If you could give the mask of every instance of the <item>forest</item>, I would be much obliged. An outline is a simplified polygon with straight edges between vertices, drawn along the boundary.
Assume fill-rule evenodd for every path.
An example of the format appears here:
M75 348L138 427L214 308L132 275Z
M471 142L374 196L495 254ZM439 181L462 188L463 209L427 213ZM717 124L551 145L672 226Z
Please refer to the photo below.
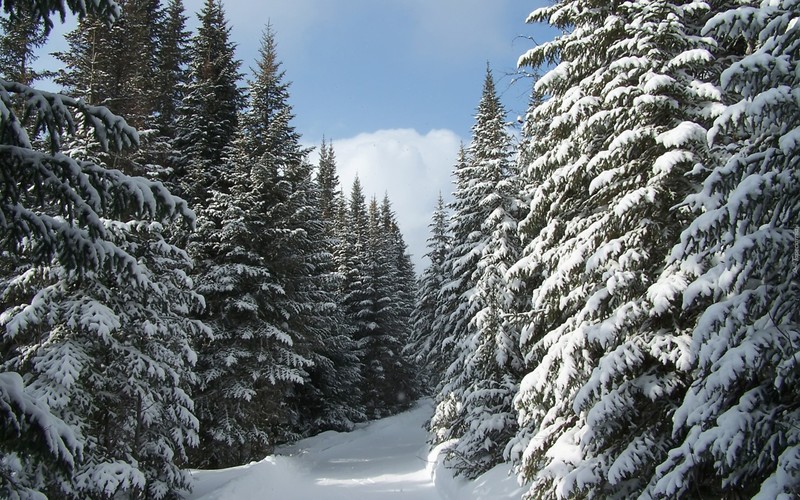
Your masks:
M272 27L266 24L251 78L244 79L221 0L206 0L192 34L182 0L4 0L0 28L0 418L0 497L15 499L70 498L182 498L192 487L190 468L217 469L261 459L279 445L398 413L421 397L432 397L435 410L427 426L431 446L442 446L453 473L472 479L501 463L510 463L528 498L793 498L800 495L800 38L800 0L634 1L557 0L533 11L526 22L550 24L560 33L520 55L518 66L532 75L529 108L517 132L507 117L488 66L470 137L453 164L453 200L433 206L426 267L417 277L390 199L367 195L360 183L340 186L333 144L322 141L315 165L294 126L290 92ZM38 50L67 14L79 16L57 72L42 75L31 68ZM36 88L47 77L63 89L57 93Z

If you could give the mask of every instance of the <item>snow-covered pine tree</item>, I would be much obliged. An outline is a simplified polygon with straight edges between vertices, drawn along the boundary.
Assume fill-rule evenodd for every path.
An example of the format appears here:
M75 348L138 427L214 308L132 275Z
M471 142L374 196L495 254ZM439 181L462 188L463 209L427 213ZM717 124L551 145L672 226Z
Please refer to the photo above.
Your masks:
M37 58L36 50L45 44L47 37L45 28L31 12L32 8L28 2L23 2L18 4L19 11L16 15L0 18L0 65L3 79L29 85L38 79L40 75L32 68L32 64Z
M106 86L106 75L111 65L108 60L110 51L102 49L109 46L110 32L110 25L104 17L98 16L85 16L78 19L76 27L70 32L65 35L68 49L63 52L55 52L55 56L64 63L65 67L57 75L55 80L68 94L81 96L88 104L101 105L112 94Z
M506 281L506 273L519 256L516 238L517 214L519 208L512 140L505 117L505 111L496 93L491 72L488 67L479 104L465 168L456 171L457 189L454 194L452 268L453 277L459 281L458 305L450 322L459 325L454 332L459 341L457 357L447 369L446 381L437 399L437 410L433 417L431 427L437 440L456 439L449 451L455 471L470 477L477 476L502 461L502 453L516 428L516 415L512 403L523 368L518 346L518 334L511 320L514 301L511 284ZM452 405L459 409L453 420Z
M0 421L2 425L0 433L0 494L3 498L38 499L45 497L48 483L70 483L76 461L81 457L82 443L71 428L62 420L55 416L47 405L39 400L25 385L20 374L12 371L0 370Z
M445 267L446 259L451 247L450 234L448 230L448 212L443 198L440 192L429 226L430 234L427 240L427 258L431 261L418 280L414 309L412 315L412 333L405 352L421 370L417 377L421 393L432 394L442 381L447 365L444 361L448 359L447 353L441 351L445 340L438 337L434 328L437 311L440 305L442 289L447 275Z
M387 262L383 271L375 269L388 277L388 283L381 288L388 299L388 306L384 312L384 325L389 337L382 347L385 352L384 369L390 381L384 392L388 409L392 414L405 409L418 397L418 387L415 375L418 369L411 361L405 352L411 333L416 281L413 265L387 193L384 197L379 209L379 232L382 232L382 238L376 238L377 243L383 247Z
M290 238L287 258L291 265L278 264L285 276L288 301L284 307L291 315L289 323L301 339L298 349L307 354L312 364L307 370L308 374L303 384L295 384L287 397L293 423L288 427L286 439L293 435L307 436L327 430L350 431L354 423L365 419L358 396L363 380L360 373L360 361L356 353L356 345L344 315L339 292L341 278L336 271L333 254L333 227L322 214L319 185L313 178L311 166L303 162L288 169L285 177L292 184L292 193L287 203L288 213L286 229Z
M181 187L174 175L175 160L179 157L175 142L177 131L178 108L184 100L184 92L187 86L189 75L188 67L190 34L185 27L187 19L182 0L170 0L167 6L158 10L154 17L155 52L153 56L153 80L145 84L150 88L151 104L150 114L145 132L140 130L141 142L136 159L142 166L148 176L162 180L170 190L177 193Z
M117 97L113 95L110 80L113 66L119 65L113 57L111 38L111 23L99 16L88 15L78 19L76 27L65 35L68 50L53 54L66 65L56 75L55 82L61 85L62 92L82 99L89 104L101 106ZM82 158L93 157L92 161L108 166L113 164L112 153L103 148L94 140L93 131L88 130L78 130L75 136L66 137L64 146L74 153L80 151ZM137 164L135 174L141 174L141 170ZM126 174L134 174L130 169Z
M374 298L374 291L370 287L372 283L369 274L367 249L369 233L369 223L367 207L360 180L357 176L353 183L347 203L342 205L337 226L339 248L336 253L336 260L342 279L341 287L342 305L347 323L357 344L355 352L359 359L359 370L364 381L359 394L360 402L367 416L373 416L371 407L367 413L371 379L368 375L368 368L364 363L366 352L363 345L365 336L370 332L373 325L372 318L372 302ZM378 402L373 401L369 404L373 406Z
M306 150L299 145L299 136L290 122L293 117L288 101L288 86L276 54L274 32L267 26L263 36L257 68L249 85L250 105L240 118L240 129L230 149L231 170L226 181L230 188L214 191L208 208L200 213L198 237L192 243L193 252L200 259L198 289L206 296L215 340L201 349L201 395L198 399L199 413L204 424L202 460L215 467L238 464L264 456L278 441L285 441L297 418L283 401L294 384L302 384L308 375L306 369L311 363L302 328L301 307L297 302L297 282L308 269L302 268L305 248L300 248L297 240L306 236L306 228L293 227L292 219L301 208L294 204L294 181L299 179L308 184L311 169L304 165Z
M189 339L206 334L202 323L188 318L202 306L202 298L192 291L187 272L192 264L186 252L164 242L161 223L134 219L126 222L106 221L106 244L128 260L121 269L76 272L56 264L32 265L4 287L3 296L18 303L4 311L2 322L7 336L18 345L5 366L24 373L32 394L45 403L83 439L82 457L76 465L74 481L46 485L54 497L109 497L119 493L160 499L191 488L190 475L180 469L188 447L197 445L198 426L190 393L195 357Z
M198 219L198 235L203 237L189 244L197 266L195 273L198 291L204 295L207 305L205 318L213 333L212 338L197 345L198 365L197 413L201 426L200 445L191 462L197 466L212 468L238 465L268 454L272 445L268 430L268 415L276 404L273 385L289 376L296 381L302 380L302 360L296 359L291 350L292 341L285 332L267 321L263 311L272 306L264 296L274 284L265 260L254 247L266 244L246 221L247 216L259 216L243 198L243 186L249 175L249 166L238 162L229 173L230 193L214 192L207 207ZM251 187L256 194L263 186L263 179L253 178Z
M156 54L156 75L154 97L155 124L161 136L174 140L178 109L184 97L183 92L186 88L189 76L188 72L189 56L188 47L190 34L186 29L187 18L182 0L170 0L162 14L163 22L158 25L158 42Z
M536 93L548 97L529 112L524 180L530 187L530 212L520 226L527 247L515 270L528 281L529 316L521 338L525 360L532 370L523 380L516 400L521 430L508 449L522 479L530 483L529 498L598 497L629 497L647 493L655 468L674 444L670 419L685 388L685 377L678 370L688 342L687 331L692 320L666 307L677 293L667 287L654 294L647 291L664 269L669 252L689 219L687 210L673 208L695 187L685 177L695 166L709 163L704 131L720 111L720 91L710 82L719 69L711 53L715 43L699 32L711 12L708 3L695 1L602 3L575 0L540 8L530 15L530 22L549 21L565 33L525 54L519 63L535 67L557 62L536 84Z
M224 183L228 176L224 170L224 160L225 152L238 130L238 115L245 102L244 95L237 82L242 76L239 71L241 62L234 57L235 46L230 40L230 29L220 0L207 0L198 15L200 25L190 43L189 81L182 90L183 99L177 111L175 147L178 153L173 160L171 183L178 186L177 194L187 200L191 206L198 210L208 204L212 188L222 191L227 189Z
M672 432L681 439L657 470L653 495L676 497L700 494L716 497L793 498L800 496L800 369L800 221L800 66L798 62L800 2L741 2L715 12L702 33L719 41L718 58L727 64L720 80L726 106L707 134L718 161L712 166L692 172L703 186L684 200L694 218L672 251L669 268L650 292L656 295L664 286L677 289L677 313L696 318L684 361L692 385L674 413Z
M458 338L456 334L461 316L455 313L461 306L460 298L466 289L466 284L462 282L463 276L456 276L454 270L456 260L453 246L455 242L453 230L456 221L453 217L452 212L459 200L456 200L446 207L451 214L447 221L447 232L450 241L442 262L442 281L431 330L437 350L432 356L437 354L436 367L438 383L434 389L434 394L440 394L446 379L447 370L455 360L458 353ZM453 170L456 184L458 189L460 175L467 167L467 153L466 148L462 143ZM452 405L450 409L454 410L456 405Z
M348 206L342 210L337 228L338 238L337 263L342 277L342 302L347 320L353 330L363 378L361 401L368 417L375 418L392 414L406 407L416 396L412 370L403 352L409 333L409 322L413 293L413 268L388 198L380 206L374 197L367 206L359 178L355 178Z
M379 418L393 413L397 393L392 386L400 380L396 380L393 368L394 358L401 355L402 346L393 335L393 321L392 271L388 245L377 200L373 196L367 208L367 232L362 254L358 260L364 265L359 271L361 292L356 314L358 328L355 333L361 359L363 379L363 399L368 418Z
M303 337L313 365L307 369L308 377L303 385L295 384L289 403L293 408L298 422L294 431L305 436L328 430L346 431L352 429L353 424L366 419L359 392L363 382L360 372L360 363L352 330L344 314L341 292L342 279L334 256L338 243L335 233L335 214L341 201L341 195L332 144L323 142L316 179L312 179L305 163L290 170L288 177L294 187L290 202L292 214L289 218L291 226L302 229L294 240L297 250L292 253L306 262L297 271L293 288L300 299L299 308L304 312L294 317L302 320Z
M110 167L120 169L129 174L144 175L157 175L165 180L166 164L172 155L170 144L162 134L161 115L163 102L175 96L174 89L167 90L163 85L172 79L168 69L163 67L159 59L161 51L170 51L179 36L174 33L162 37L166 14L158 0L125 0L120 3L120 17L110 25L92 16L80 19L76 28L67 35L69 50L56 54L66 65L57 78L69 94L82 97L92 104L107 106L114 113L122 116L140 132L140 144L135 150L118 153L101 151L90 137L82 137L70 142L72 147L81 147Z
M455 246L460 245L464 235L460 234L456 237L455 229L459 226L459 220L454 216L462 202L458 196L448 205L451 215L447 225L451 244L444 258L442 284L438 296L438 302L432 326L432 334L437 343L440 356L438 361L439 383L434 389L436 405L436 413L428 424L430 430L436 429L438 432L432 436L431 443L440 444L453 439L463 431L463 427L455 424L461 417L463 405L459 404L453 392L445 394L444 389L449 382L449 370L461 353L464 338L462 319L465 313L462 297L467 290L468 284L463 273L457 273L459 261ZM457 160L453 170L457 193L467 186L467 176L460 174L468 168L467 148L462 143L459 150Z
M338 209L336 205L341 199L341 192L336 167L335 153L332 142L328 143L323 139L320 149L317 176L317 182L319 186L319 201L321 216L330 226L334 223Z
M69 51L57 54L66 66L57 80L70 94L82 96L91 104L107 106L111 112L125 117L128 122L138 130L146 127L152 114L155 89L155 57L158 40L156 24L161 18L158 0L125 0L119 2L120 14L112 25L95 16L88 16L79 20L78 26L66 37L69 43Z
M366 201L360 179L356 177L352 185L349 198L340 211L337 231L339 235L339 241L340 249L337 258L340 272L343 276L344 280L342 284L343 302L348 320L357 331L363 331L367 324L360 320L361 303L366 299L366 291L362 285L369 224Z
M192 375L193 352L188 346L188 335L204 331L203 324L187 319L191 309L202 304L186 278L187 254L162 240L161 228L182 221L192 223L194 216L185 203L172 197L161 185L63 154L62 143L81 129L91 129L102 147L117 150L138 143L137 132L105 108L88 105L80 100L37 90L17 82L0 82L1 152L5 183L0 209L2 260L15 273L2 281L2 397L3 439L0 445L3 495L39 498L42 492L59 497L111 496L119 492L161 498L186 489L189 477L177 468L186 446L194 443L196 428L191 399L184 390ZM51 14L67 9L81 16L96 15L110 23L119 13L115 2L102 0L96 3L43 1L31 4L35 18L49 30ZM32 118L34 134L45 137L44 150L35 149L11 105L15 97L23 97L24 113ZM19 3L11 1L3 5L12 16L25 14Z

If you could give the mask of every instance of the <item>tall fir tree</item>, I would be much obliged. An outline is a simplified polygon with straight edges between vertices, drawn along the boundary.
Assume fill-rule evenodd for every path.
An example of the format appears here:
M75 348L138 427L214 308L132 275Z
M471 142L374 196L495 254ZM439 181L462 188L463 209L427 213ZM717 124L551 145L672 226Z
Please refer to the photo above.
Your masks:
M389 278L388 285L383 287L388 294L391 305L386 324L391 337L390 342L382 348L387 351L388 364L386 370L391 381L387 395L390 411L395 412L405 409L418 397L419 391L415 375L418 368L404 350L409 343L412 331L411 317L413 312L416 287L416 277L407 246L400 229L387 192L380 206L380 229L383 233L383 244L388 260L386 274Z
M80 19L77 28L67 35L69 50L58 54L59 58L67 65L57 81L63 85L68 93L84 97L91 104L107 106L112 112L124 116L133 127L142 128L148 126L153 109L155 78L156 47L158 43L157 25L161 18L159 0L125 0L119 3L120 15L112 25L94 15Z
M298 135L290 125L291 111L287 104L288 91L276 57L273 33L268 29L264 34L257 68L250 86L250 106L240 119L240 130L229 149L230 168L224 189L214 189L207 209L201 212L199 232L190 247L198 259L198 286L209 302L209 320L215 335L214 341L202 347L200 359L201 394L198 398L199 412L204 428L200 458L208 465L216 467L240 464L267 454L278 439L279 428L289 419L282 401L290 385L304 382L309 359L295 350L303 344L289 325L290 313L285 308L287 285L284 278L292 259L288 226L292 185L284 175L304 158Z
M296 329L312 364L307 370L308 375L303 384L296 384L289 395L288 402L295 422L289 430L289 434L306 436L328 430L346 431L352 430L354 423L366 419L359 396L363 381L355 341L345 318L339 291L341 278L336 269L332 227L323 215L319 185L313 178L309 163L303 162L287 172L287 178L293 185L287 228L294 235L289 252L295 263L292 267L293 273L287 277L293 301L289 306Z
M66 68L60 71L56 78L56 82L68 93L80 96L90 104L100 105L106 101L110 93L105 84L107 74L111 65L109 61L109 50L104 50L110 38L110 27L105 18L97 16L84 16L78 20L77 27L65 35L68 48L65 52L58 52L54 55L65 64Z
M703 1L602 3L564 1L534 11L528 21L551 21L568 32L524 54L519 63L535 66L559 63L536 82L535 93L547 99L535 99L527 118L523 178L530 187L530 211L519 227L527 248L515 269L526 282L526 298L530 301L520 342L530 371L522 381L516 401L521 429L508 451L534 499L578 496L619 498L651 494L655 467L675 444L670 422L687 383L682 369L692 318L663 307L676 295L668 288L650 289L665 267L670 250L689 218L688 210L674 207L694 189L686 174L710 163L705 131L720 110L720 92L711 82L720 69L711 53L715 43L700 32L711 8Z
M238 130L238 115L245 102L244 94L237 83L242 76L239 70L241 62L235 58L235 46L230 40L230 29L220 0L207 0L198 15L200 25L190 43L189 81L181 91L183 99L177 111L175 146L177 153L173 160L172 182L177 186L177 193L197 209L207 206L212 189L225 192L226 169L224 159L226 151Z
M139 147L135 150L120 152L104 152L89 135L71 140L72 146L83 150L108 166L133 175L141 175L164 171L163 164L169 155L159 136L153 129L158 111L156 107L161 94L158 85L162 80L157 59L158 47L163 47L159 28L164 17L159 0L126 0L120 3L120 15L112 25L94 15L80 19L76 28L67 35L69 50L55 54L67 65L56 79L68 93L81 97L93 104L101 104L120 115L141 132Z
M414 275L413 269L388 199L380 206L374 198L367 205L360 181L357 177L352 187L348 208L343 210L339 225L340 245L337 261L342 277L342 301L346 317L353 330L363 378L362 403L369 418L377 418L391 414L407 407L416 396L411 366L403 351L409 335L409 318L412 305Z
M448 227L448 212L442 194L440 193L429 225L430 235L427 240L427 256L429 264L418 279L414 310L412 314L412 333L406 351L420 369L418 379L422 393L432 395L442 382L447 366L448 355L444 350L445 339L439 337L438 332L434 327L442 299L443 289L447 275L445 265L451 246L451 239Z
M155 61L157 78L155 82L157 86L154 90L154 98L155 124L163 137L174 139L179 107L184 98L183 92L188 81L189 47L190 33L186 28L187 18L182 0L170 0L162 15L165 22L159 26L158 35L158 44Z
M183 222L192 225L194 216L183 201L174 198L159 184L106 169L90 159L67 156L62 145L77 133L79 124L94 133L101 148L114 150L137 145L138 135L121 117L77 99L40 91L18 82L3 81L0 97L4 178L8 181L1 203L2 266L13 265L13 274L2 279L2 369L0 397L4 430L0 447L0 490L5 497L41 497L42 493L61 498L111 497L117 494L158 498L177 495L188 488L188 475L178 468L186 447L195 444L197 425L187 388L192 376L193 353L187 338L205 331L202 324L187 317L201 303L184 273L190 262L186 253L164 241L163 228ZM119 12L115 2L101 1L89 5L70 1L68 8L83 18L94 16L111 23ZM49 30L51 14L65 11L63 2L32 3L33 16ZM24 114L35 118L32 135L27 134L11 105L15 97L22 97ZM28 12L13 0L3 6L13 16ZM43 149L35 149L30 138L42 134Z
M323 141L316 176L313 182L309 178L297 179L296 200L306 199L297 205L296 213L305 220L301 223L309 237L304 244L303 251L307 256L309 268L304 279L310 280L310 285L302 285L297 288L307 296L305 308L323 308L325 314L313 313L307 315L309 332L307 336L313 366L309 368L309 379L301 386L296 386L292 401L300 418L299 433L303 435L315 434L327 430L347 431L352 429L353 424L366 419L361 394L364 381L352 329L345 315L341 291L342 277L339 271L337 254L340 247L337 226L338 213L342 203L333 145ZM307 172L305 168L295 170L294 179L300 173Z
M217 339L202 349L203 387L199 403L205 427L204 446L214 466L241 463L267 453L273 445L331 428L348 429L363 416L349 397L360 381L352 340L343 321L332 254L330 232L319 211L319 193L307 155L291 122L293 115L289 101L289 87L277 56L275 33L267 25L253 79L249 83L250 106L240 119L240 130L230 149L231 174L229 192L215 191L205 217L201 217L201 235L192 245L201 260L200 288L207 296Z
M189 76L188 69L189 56L188 45L190 34L185 27L187 20L182 0L170 0L168 5L154 13L155 25L153 31L155 38L155 51L153 55L153 80L146 83L150 100L150 112L147 122L147 129L141 133L141 141L135 160L142 165L142 169L148 176L162 180L171 191L179 192L180 184L174 175L175 160L179 157L175 143L177 131L178 108L183 101L184 95Z
M20 83L29 86L41 76L33 69L32 64L37 59L37 49L43 46L47 39L45 28L33 14L32 9L28 2L19 3L19 10L16 14L0 18L0 65L3 69L3 79Z
M463 276L454 274L454 266L456 262L454 258L456 241L454 231L455 221L453 213L459 206L459 201L458 197L446 207L451 214L447 221L447 231L450 240L448 250L443 258L441 279L442 283L438 295L438 301L431 329L431 333L435 340L434 347L440 355L437 361L438 384L435 388L435 394L440 394L441 390L447 379L447 371L451 364L455 361L459 339L457 334L460 316L461 296L466 290ZM462 178L461 173L467 169L467 153L466 146L462 143L459 149L453 172L457 192Z
M366 249L368 234L368 215L366 201L359 178L355 177L348 200L342 199L336 230L338 248L335 255L338 271L342 278L340 291L343 310L347 324L356 343L355 353L358 357L361 376L365 378L363 387L359 392L360 403L366 412L367 390L366 385L370 383L364 363L365 353L362 340L369 327L369 302L372 296L371 291L367 289L367 264Z
M458 281L457 305L452 320L454 335L459 339L457 356L447 370L445 383L437 399L437 409L430 424L436 440L457 439L449 450L457 471L471 477L484 472L503 460L503 450L516 429L516 416L513 403L523 366L515 323L509 319L516 310L512 284L507 281L507 271L517 259L519 251L515 234L519 209L513 158L513 147L504 109L496 93L491 72L488 67L465 167L456 172L458 189L454 195L453 232L454 245L450 257L452 277Z
M657 468L653 495L677 497L702 493L714 497L791 498L800 495L800 448L798 372L800 337L800 233L797 216L800 211L800 176L798 142L800 76L797 55L800 33L797 21L800 5L797 1L732 3L718 8L701 33L717 40L716 58L726 64L719 81L726 105L707 133L716 161L704 169L691 172L702 185L682 202L693 216L670 255L668 267L649 293L656 295L665 288L676 295L669 312L694 318L682 369L689 375L689 389L674 412L671 432L680 439Z
M319 185L320 197L319 203L321 215L324 220L332 222L335 220L338 209L336 205L341 198L341 190L339 186L339 180L336 169L336 165L335 154L332 142L328 143L323 139L320 149L318 170L317 175L317 181Z

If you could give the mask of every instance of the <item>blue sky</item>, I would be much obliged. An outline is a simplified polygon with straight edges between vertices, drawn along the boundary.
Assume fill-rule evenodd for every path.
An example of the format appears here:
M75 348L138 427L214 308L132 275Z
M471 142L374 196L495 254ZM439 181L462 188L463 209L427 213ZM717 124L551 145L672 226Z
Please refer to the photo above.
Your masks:
M273 0L259 2L254 10L252 2L241 0L223 0L232 29L232 35L245 68L252 66L257 55L258 41L266 23L270 21L277 35L278 49L290 82L297 127L307 139L317 141L324 135L337 139L375 130L411 128L423 133L433 129L449 129L464 137L468 136L480 92L487 61L491 64L509 111L516 115L524 112L531 81L512 83L518 57L531 47L531 41L520 36L533 36L538 31L523 22L530 11L543 3L506 0ZM185 0L187 10L199 10L204 0Z
M323 136L334 141L342 186L347 192L358 174L368 194L389 194L418 270L422 271L428 222L440 190L447 198L452 191L451 172L460 141L468 142L487 64L491 65L498 91L513 121L525 112L532 81L515 73L518 58L536 43L552 38L555 32L546 27L527 25L524 21L531 11L547 3L543 0L332 0L222 0L244 72L255 66L261 35L268 21L276 33L279 55L290 83L291 102L296 116L294 124L307 146L318 146ZM191 28L205 0L184 0ZM57 32L49 50L60 41Z

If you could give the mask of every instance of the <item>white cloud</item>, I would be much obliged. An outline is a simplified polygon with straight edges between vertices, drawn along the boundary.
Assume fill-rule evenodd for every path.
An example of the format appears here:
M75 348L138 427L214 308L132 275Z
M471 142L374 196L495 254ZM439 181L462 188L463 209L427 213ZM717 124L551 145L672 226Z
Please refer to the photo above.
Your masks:
M380 202L387 192L397 216L398 221L418 272L428 263L423 261L430 220L440 191L447 200L452 190L452 171L462 139L451 130L433 130L424 135L413 129L392 129L360 134L352 138L333 141L340 181L343 190L348 196L354 180L358 175L368 199L374 194Z

